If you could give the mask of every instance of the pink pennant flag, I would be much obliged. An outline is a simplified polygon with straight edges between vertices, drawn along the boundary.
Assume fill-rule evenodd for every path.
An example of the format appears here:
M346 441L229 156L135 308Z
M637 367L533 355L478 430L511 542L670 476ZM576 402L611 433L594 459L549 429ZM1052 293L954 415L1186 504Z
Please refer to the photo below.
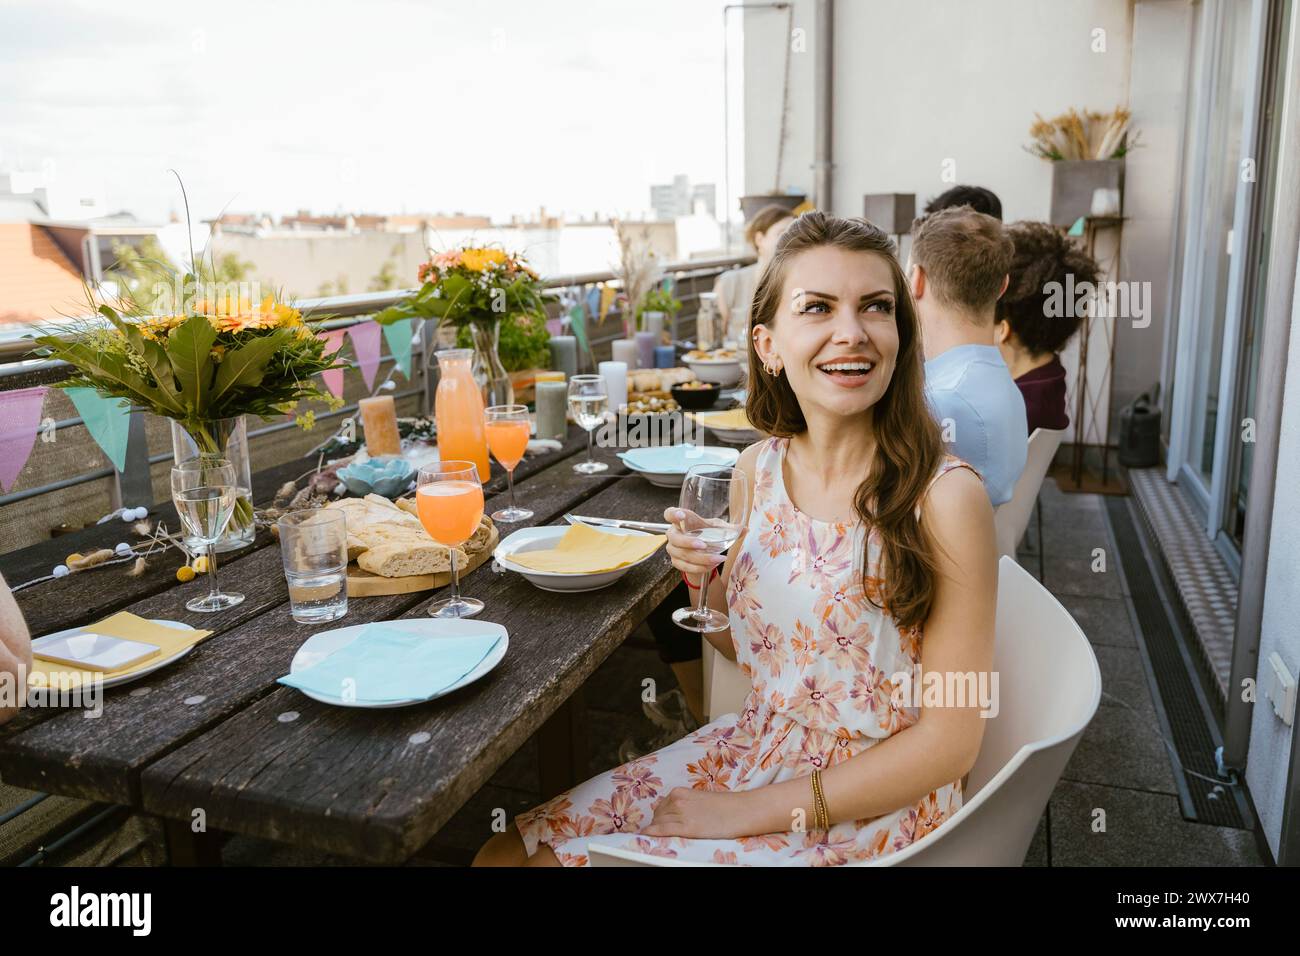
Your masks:
M362 374L366 384L367 391L373 390L374 382L380 361L382 331L380 326L371 320L351 326L347 330L350 335Z
M554 319L548 319L546 322L546 326L548 333L552 336L557 336L562 334L562 328L563 320L559 318Z
M328 390L337 398L342 398L344 389L344 368L339 368L322 372L322 377ZM331 331L318 333L318 337L326 341L325 355L329 356L339 352L343 345L345 332L344 328Z
M0 392L0 488L7 492L11 489L30 455L38 433L43 402L46 390L45 385L31 388Z

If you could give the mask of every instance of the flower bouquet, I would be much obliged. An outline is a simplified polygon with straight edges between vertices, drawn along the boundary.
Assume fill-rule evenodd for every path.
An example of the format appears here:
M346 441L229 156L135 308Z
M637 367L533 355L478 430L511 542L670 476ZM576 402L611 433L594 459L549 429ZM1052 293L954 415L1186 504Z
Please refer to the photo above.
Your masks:
M418 269L420 288L406 298L374 316L382 326L403 319L431 319L456 326L458 330L468 330L476 351L475 378L487 388L487 404L508 404L512 403L510 380L500 360L501 319L513 315L516 329L536 338L539 329L544 347L545 305L556 297L546 293L540 278L522 257L491 247L468 247L435 254Z
M325 352L326 344L298 310L269 296L256 305L241 296L195 297L185 298L182 310L163 315L128 315L126 302L97 308L108 324L83 322L37 338L38 354L66 362L77 371L57 386L95 388L103 397L115 397L173 421L174 447L183 447L174 435L179 427L187 438L184 447L200 453L242 458L247 475L246 441L242 415L256 415L265 419L295 412L299 401L318 398L336 409L343 403L316 384L315 374L341 366ZM226 537L251 538L254 520L249 487L242 490ZM183 290L188 293L204 289L192 276L187 276ZM298 416L299 425L310 429L315 421L310 411Z

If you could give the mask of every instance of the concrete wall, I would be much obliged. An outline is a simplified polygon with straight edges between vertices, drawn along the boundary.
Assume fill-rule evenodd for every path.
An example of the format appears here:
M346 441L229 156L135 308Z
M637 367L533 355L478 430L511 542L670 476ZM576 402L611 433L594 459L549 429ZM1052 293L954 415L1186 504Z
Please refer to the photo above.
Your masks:
M1154 302L1151 326L1140 330L1123 321L1116 333L1113 412L1159 378L1180 144L1188 50L1187 20L1193 11L1181 0L925 0L840 0L835 4L833 92L833 213L861 216L864 193L916 193L918 207L956 182L983 185L1000 195L1006 221L1047 219L1051 194L1051 164L1024 151L1035 112L1049 118L1071 107L1106 109L1128 104L1144 145L1131 154L1126 167L1125 228L1117 278L1150 281ZM784 11L757 10L746 13L744 50L745 192L800 190L812 194L814 45L812 0L795 0L795 44L805 51L792 53L783 174L775 181L786 23ZM1105 52L1093 52L1098 30L1104 30Z

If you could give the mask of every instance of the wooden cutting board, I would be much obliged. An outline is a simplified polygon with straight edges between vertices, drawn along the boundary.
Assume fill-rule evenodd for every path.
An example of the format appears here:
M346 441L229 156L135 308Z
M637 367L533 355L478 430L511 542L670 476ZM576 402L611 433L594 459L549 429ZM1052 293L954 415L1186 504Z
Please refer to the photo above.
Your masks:
M439 588L451 583L450 571L432 574L387 577L366 571L353 562L348 565L347 585L349 598L360 598L408 593ZM499 532L494 523L485 545L478 551L468 556L468 566L458 568L461 581L469 573L491 558L499 539Z

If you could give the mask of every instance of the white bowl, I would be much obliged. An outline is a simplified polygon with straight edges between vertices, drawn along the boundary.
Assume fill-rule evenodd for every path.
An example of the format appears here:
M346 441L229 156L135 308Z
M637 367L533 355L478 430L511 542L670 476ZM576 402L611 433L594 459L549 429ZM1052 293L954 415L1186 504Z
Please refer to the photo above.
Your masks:
M494 558L501 567L520 574L540 589L553 592L568 593L594 591L613 584L635 567L654 556L654 552L637 562L612 570L592 574L543 572L517 564L509 558L514 553L553 549L569 527L565 526L545 526L520 529L500 541L494 552ZM601 527L599 531L622 535L649 535L641 530L612 527Z
M700 381L717 383L723 386L733 385L741 381L743 374L740 363L738 359L711 359L709 360L687 360L687 364Z
M618 455L629 469L642 476L655 486L667 488L681 488L687 471L695 465L712 464L727 467L735 465L740 454L733 448L717 446L700 446L677 445L665 446L661 449L635 449ZM673 466L654 470L637 466L638 452L647 457L665 457L673 459ZM660 452L677 452L677 455L661 455ZM665 460L664 465L670 464Z

